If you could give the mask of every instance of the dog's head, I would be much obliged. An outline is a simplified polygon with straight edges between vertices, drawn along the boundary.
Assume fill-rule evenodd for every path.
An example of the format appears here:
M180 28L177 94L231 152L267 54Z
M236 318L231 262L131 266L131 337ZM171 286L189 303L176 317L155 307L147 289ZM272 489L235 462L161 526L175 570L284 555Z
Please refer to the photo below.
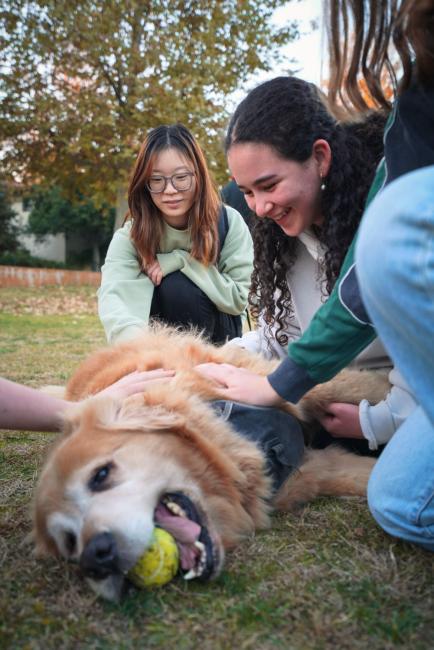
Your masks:
M107 398L93 398L71 408L65 419L65 433L48 457L37 487L34 508L34 525L37 550L77 561L97 593L112 600L118 599L123 589L125 576L150 544L155 524L165 528L174 536L180 549L181 567L185 577L207 579L217 575L223 566L224 548L237 542L242 535L267 523L267 505L268 483L263 474L263 459L253 444L238 439L229 428L214 415L207 405L180 390L163 392L160 387L143 395L130 398L121 404Z

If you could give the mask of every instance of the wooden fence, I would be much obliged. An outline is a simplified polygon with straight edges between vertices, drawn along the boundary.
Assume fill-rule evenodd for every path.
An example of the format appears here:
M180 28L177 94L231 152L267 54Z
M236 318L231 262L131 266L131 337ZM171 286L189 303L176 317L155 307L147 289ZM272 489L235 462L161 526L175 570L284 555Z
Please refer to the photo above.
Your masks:
M85 285L100 286L101 274L98 272L40 268L34 268L11 266L0 266L0 287L37 287L53 285Z

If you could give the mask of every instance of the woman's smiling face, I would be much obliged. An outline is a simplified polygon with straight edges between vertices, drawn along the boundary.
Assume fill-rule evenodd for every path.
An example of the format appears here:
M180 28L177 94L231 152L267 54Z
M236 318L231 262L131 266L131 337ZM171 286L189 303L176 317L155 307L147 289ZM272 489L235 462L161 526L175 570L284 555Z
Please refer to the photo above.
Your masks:
M281 157L271 145L255 143L237 143L231 146L228 153L228 161L231 172L240 189L244 193L247 204L258 217L271 219L289 236L295 237L314 224L320 226L324 219L321 210L321 190L322 178L326 176L329 170L331 155L329 146L324 140L319 140L314 143L312 155L309 159L301 163Z

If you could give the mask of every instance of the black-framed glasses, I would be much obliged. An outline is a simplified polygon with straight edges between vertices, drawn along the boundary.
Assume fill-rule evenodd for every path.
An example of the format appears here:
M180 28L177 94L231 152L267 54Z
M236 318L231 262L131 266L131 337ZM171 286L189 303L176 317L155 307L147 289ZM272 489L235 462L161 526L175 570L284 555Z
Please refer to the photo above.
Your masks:
M170 181L173 187L176 191L183 192L187 191L191 188L194 175L194 172L179 172L169 177L158 175L154 175L150 177L146 184L151 193L161 193L165 191L168 182Z

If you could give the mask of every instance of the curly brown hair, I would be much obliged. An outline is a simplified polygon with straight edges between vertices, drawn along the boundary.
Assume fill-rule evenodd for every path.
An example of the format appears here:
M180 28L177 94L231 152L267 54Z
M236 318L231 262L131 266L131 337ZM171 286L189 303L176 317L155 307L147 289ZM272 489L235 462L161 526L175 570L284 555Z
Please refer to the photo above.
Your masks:
M326 250L321 270L325 279L324 294L329 294L338 276L344 258L361 219L367 194L383 150L382 134L387 113L373 112L356 122L340 123L330 114L316 86L295 77L278 77L262 84L252 90L237 108L230 122L225 143L227 153L234 143L259 143L271 146L280 157L302 163L311 156L314 142L319 139L327 140L332 153L332 160L322 197L323 226L314 226L315 234ZM253 233L255 250L254 267L249 302L254 316L261 315L269 326L268 337L272 325L277 324L275 336L281 345L287 345L288 339L284 332L284 321L293 310L291 296L287 281L287 273L295 261L295 239L287 235L269 218L255 219Z

